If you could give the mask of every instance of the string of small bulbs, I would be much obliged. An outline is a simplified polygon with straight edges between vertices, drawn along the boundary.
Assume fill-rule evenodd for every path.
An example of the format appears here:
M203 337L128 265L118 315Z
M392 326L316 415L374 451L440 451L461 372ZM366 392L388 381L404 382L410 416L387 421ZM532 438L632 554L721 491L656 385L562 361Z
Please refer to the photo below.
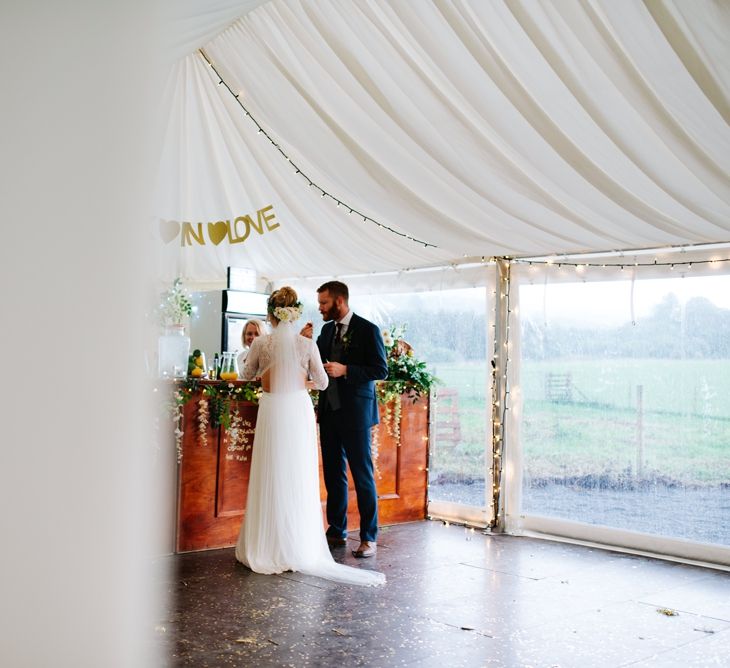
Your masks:
M616 268L622 270L635 267L668 267L673 270L677 267L691 269L693 265L701 265L718 266L722 263L726 262L730 262L730 258L720 258L693 260L664 261L660 262L655 259L651 262L582 262L563 260L557 258L539 259L522 259L517 258L509 260L511 263L516 264L557 266L558 268L567 267L572 267L579 271L586 268Z
M295 171L296 175L299 175L308 182L308 186L319 192L321 198L328 198L336 203L337 207L347 210L348 215L355 215L362 218L362 223L371 223L386 231L428 248L438 248L437 245L418 239L406 233L397 230L372 218L327 191L311 179L285 152L282 148L269 134L244 105L240 99L239 94L235 93L216 68L203 50L198 50L219 80L219 85L223 85L235 99L238 104L257 129L257 133L263 135L290 165Z
M492 490L491 508L492 516L490 527L500 524L500 507L501 483L503 466L504 426L507 414L510 388L508 378L511 305L510 307L511 263L505 260L501 263L497 275L497 284L493 294L498 298L495 303L495 322L491 325L494 330L493 339L491 399L492 405L492 462L490 467ZM503 335L499 336L497 328L499 322Z

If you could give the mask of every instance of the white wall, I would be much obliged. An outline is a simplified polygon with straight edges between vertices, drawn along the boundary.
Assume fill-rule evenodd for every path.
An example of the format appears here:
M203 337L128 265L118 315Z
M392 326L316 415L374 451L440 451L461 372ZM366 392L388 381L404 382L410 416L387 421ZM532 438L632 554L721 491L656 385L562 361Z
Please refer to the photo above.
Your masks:
M154 4L9 0L0 5L0 58L4 98L0 110L3 139L0 167L3 237L0 285L7 287L2 300L2 429L0 505L3 545L0 558L0 629L0 664L7 666L160 666L163 662L149 649L159 601L152 587L148 538L160 506L156 492L169 493L164 480L151 485L152 447L145 415L146 400L141 350L145 285L146 201L151 162L146 153L153 143L159 65L154 48L158 40Z

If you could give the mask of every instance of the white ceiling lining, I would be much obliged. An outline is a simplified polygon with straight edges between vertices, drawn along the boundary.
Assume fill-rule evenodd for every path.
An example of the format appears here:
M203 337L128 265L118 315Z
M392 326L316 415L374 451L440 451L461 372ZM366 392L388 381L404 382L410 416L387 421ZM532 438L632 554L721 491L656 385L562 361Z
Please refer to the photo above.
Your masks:
M237 155L235 132L249 149L256 129L230 94L211 77L192 94L206 95L235 126L225 141L231 160L252 160L264 178L258 181L262 198L271 185L279 209L286 212L287 233L236 248L227 258L185 264L200 279L209 279L216 261L254 267L268 276L311 275L313 262L327 275L458 262L465 257L542 255L718 242L730 239L730 134L726 119L730 56L728 11L708 2L651 2L645 3L444 0L414 3L379 0L272 0L247 13L205 46L206 55L268 135L316 186L312 189L265 138L253 155ZM240 168L225 187L205 187L201 173L179 187L193 209L197 190L220 191L194 213L202 220L213 220L241 208L233 194L252 189ZM433 253L398 239L369 221L357 225L335 206L335 198L402 233L439 246ZM216 135L215 128L190 124L188 130ZM337 229L336 253L325 235Z

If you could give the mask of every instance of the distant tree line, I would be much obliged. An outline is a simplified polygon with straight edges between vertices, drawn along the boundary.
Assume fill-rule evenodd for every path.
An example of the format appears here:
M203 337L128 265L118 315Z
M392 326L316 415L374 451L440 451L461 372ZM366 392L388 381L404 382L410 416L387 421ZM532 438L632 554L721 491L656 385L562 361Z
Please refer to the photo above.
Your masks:
M549 359L558 357L623 358L664 358L668 359L703 358L717 359L730 358L730 309L720 308L704 297L693 297L683 307L676 294L668 293L654 308L648 316L618 327L603 327L571 326L526 319L522 323L521 355L529 359ZM400 310L390 324L406 325L405 338L414 348L416 356L429 362L453 362L483 359L492 352L487 350L487 322L485 313L474 310L455 311L449 310L429 311L423 308Z
M675 293L669 293L655 307L648 317L617 327L592 328L551 324L527 320L522 322L522 356L531 359L546 359L558 357L582 357L603 358L607 357L684 359L689 358L730 358L730 310L717 307L709 300L703 297L691 298L683 307Z
M418 310L400 310L394 318L392 324L397 325L405 325L405 340L412 345L416 356L430 363L443 362L452 362L475 359L484 360L486 351L486 317L484 312L466 311L429 311L420 309Z

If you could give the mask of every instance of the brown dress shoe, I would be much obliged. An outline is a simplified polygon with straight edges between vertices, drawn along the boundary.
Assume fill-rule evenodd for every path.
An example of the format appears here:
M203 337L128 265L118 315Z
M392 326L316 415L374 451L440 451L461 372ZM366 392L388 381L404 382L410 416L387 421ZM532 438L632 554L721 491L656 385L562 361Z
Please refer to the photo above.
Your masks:
M366 558L371 557L375 555L377 551L377 546L376 542L363 541L356 550L352 551L353 556L357 558Z
M341 547L346 546L347 542L346 538L341 538L339 537L327 535L327 542L330 547Z

